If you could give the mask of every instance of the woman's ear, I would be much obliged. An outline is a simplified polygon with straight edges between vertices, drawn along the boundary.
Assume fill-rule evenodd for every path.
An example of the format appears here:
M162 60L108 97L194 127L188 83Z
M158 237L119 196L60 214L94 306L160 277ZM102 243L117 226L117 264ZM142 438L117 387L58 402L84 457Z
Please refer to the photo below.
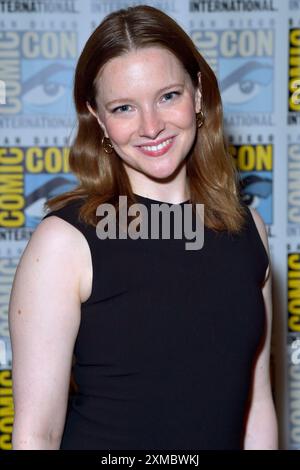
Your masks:
M86 105L89 111L97 120L101 128L104 133L105 137L108 137L108 135L105 127L95 110L93 109L88 101L86 101Z
M86 101L86 105L90 113L96 117L97 119L98 117L96 113L93 109L88 101Z

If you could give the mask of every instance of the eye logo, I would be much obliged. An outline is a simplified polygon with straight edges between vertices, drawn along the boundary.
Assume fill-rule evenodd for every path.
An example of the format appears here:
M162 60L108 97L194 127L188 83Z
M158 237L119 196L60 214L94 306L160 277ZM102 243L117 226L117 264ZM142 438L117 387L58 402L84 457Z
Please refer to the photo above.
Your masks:
M256 143L247 142L240 144L230 144L229 150L233 158L239 174L239 185L240 195L243 201L250 207L258 210L265 223L269 225L273 223L273 156L274 151L273 138L271 135L263 141L264 137L260 135L255 136ZM233 141L237 136L231 138ZM238 139L242 141L242 136Z
M271 216L271 212L268 208L272 202L272 186L273 188L272 180L269 178L260 176L253 173L251 174L242 176L240 182L240 188L243 201L249 206L258 210L263 213L261 214L264 219L265 223L269 224L272 223Z
M273 68L270 59L259 60L245 62L245 59L233 59L229 62L224 63L224 69L227 69L227 74L220 82L220 88L225 110L229 112L272 112L272 94ZM240 66L241 61L246 63ZM233 70L230 70L231 66Z
M43 206L46 201L58 195L74 189L76 185L76 179L71 175L66 174L53 176L40 172L38 180L33 173L33 175L26 175L26 190L25 203L26 227L36 227L43 215Z
M71 88L73 69L72 65L64 65L69 61L64 61L64 64L57 61L50 64L45 67L45 61L37 61L31 62L23 61L23 77L26 77L23 83L22 89L23 107L24 114L39 114L56 115L70 113L72 105L71 102Z

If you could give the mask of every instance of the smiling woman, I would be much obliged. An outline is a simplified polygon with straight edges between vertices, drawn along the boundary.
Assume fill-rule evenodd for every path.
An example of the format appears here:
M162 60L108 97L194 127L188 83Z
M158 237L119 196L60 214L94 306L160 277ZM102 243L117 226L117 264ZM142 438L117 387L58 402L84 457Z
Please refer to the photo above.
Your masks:
M11 296L9 319L12 342L15 416L13 439L13 449L57 449L132 450L276 448L277 433L275 412L270 389L269 370L271 319L271 288L267 236L262 220L241 202L236 185L236 175L223 132L221 100L216 77L191 40L175 21L156 8L137 6L109 14L89 38L80 56L75 72L74 97L78 119L78 129L70 153L70 167L79 180L78 187L49 201L50 211L34 232L18 266ZM196 226L192 211L204 203L204 243L199 243L199 249L185 249L190 235L177 230L188 222L186 214L190 213L190 234ZM112 232L125 225L135 236L106 236L101 224L101 236L97 237L97 214L103 215L108 205L120 217ZM120 200L125 199L131 217L136 203L143 205L144 226L157 235L147 237L124 217ZM157 210L162 213L164 223L168 217L168 238L155 229L155 222L147 215ZM68 400L71 369L77 390Z
M70 167L81 182L76 189L47 201L50 209L58 209L73 199L84 198L84 203L80 209L80 216L86 223L97 226L96 209L100 203L117 201L119 195L126 195L131 203L137 202L135 194L146 195L170 202L179 202L189 197L192 203L204 203L206 208L206 226L216 229L227 229L235 233L241 229L245 216L243 208L239 202L234 164L227 148L223 130L222 104L216 77L189 37L175 21L160 11L146 6L111 13L96 29L88 40L81 54L76 68L74 90L74 99L78 117L78 131L70 150Z
M97 78L97 104L98 114L87 104L90 111L97 119L106 137L109 137L116 153L121 159L130 181L133 191L138 194L152 194L154 188L157 195L164 198L174 191L180 197L189 197L185 186L186 174L186 159L194 142L196 133L196 113L200 111L201 96L199 88L195 89L188 74L174 55L165 49L157 46L134 50L111 60L102 69ZM172 182L162 182L172 176ZM155 185L153 179L159 180Z

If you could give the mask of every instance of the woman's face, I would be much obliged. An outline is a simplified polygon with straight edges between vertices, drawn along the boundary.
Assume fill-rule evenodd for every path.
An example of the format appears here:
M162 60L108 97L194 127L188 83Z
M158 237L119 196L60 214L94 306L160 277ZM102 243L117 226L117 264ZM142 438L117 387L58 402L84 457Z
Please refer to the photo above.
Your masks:
M175 56L167 50L157 47L150 47L129 52L108 62L104 67L98 79L97 90L98 121L103 129L106 136L110 138L116 152L122 160L131 182L134 186L135 178L143 178L162 179L171 177L176 174L176 170L185 171L185 159L194 141L196 132L196 118L195 113L200 111L200 91L195 89L189 76Z

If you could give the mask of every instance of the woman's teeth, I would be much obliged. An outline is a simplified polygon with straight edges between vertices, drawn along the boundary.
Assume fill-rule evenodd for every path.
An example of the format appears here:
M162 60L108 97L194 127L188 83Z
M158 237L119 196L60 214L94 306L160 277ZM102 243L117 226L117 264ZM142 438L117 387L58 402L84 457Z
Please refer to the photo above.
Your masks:
M173 138L169 139L156 146L140 146L143 148L148 151L158 151L170 144L172 140L172 139Z

